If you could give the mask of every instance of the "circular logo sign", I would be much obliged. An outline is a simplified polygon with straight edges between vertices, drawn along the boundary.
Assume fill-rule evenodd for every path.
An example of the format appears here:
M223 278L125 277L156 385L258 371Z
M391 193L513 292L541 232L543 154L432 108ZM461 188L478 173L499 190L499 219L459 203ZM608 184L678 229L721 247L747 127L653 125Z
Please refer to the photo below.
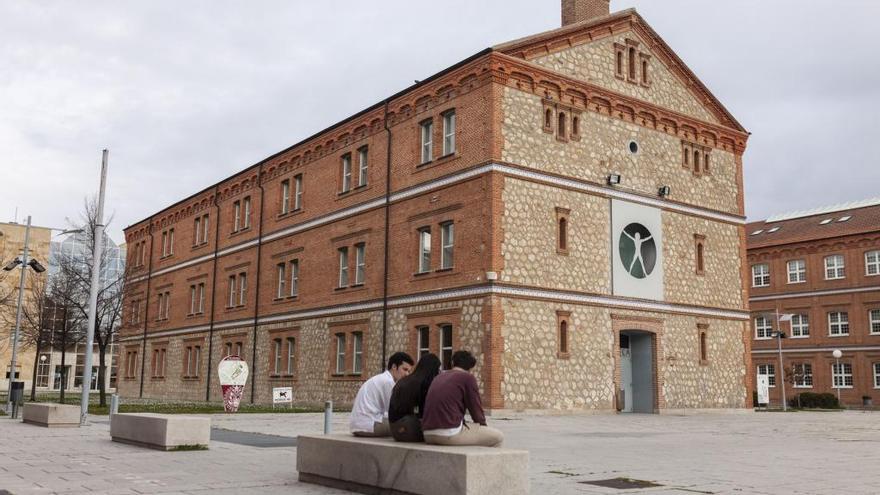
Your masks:
M650 230L638 223L631 223L624 228L619 240L619 254L621 262L629 274L638 279L644 279L652 273L657 261L657 248Z

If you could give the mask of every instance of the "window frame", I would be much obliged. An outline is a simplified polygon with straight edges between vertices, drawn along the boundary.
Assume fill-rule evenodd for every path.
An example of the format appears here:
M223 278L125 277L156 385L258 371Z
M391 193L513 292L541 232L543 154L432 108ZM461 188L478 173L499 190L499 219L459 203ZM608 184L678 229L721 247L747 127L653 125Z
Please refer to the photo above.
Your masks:
M365 250L367 245L363 242L355 244L355 271L354 286L360 286L365 284L366 269Z
M419 141L420 145L420 164L424 165L433 161L433 119L429 118L419 123L419 127L420 137Z
M358 188L367 186L368 182L368 169L369 155L368 157L369 150L368 146L363 146L357 149L358 157L358 175L357 186Z
M440 243L440 270L450 270L454 268L454 240L455 236L454 231L454 221L449 221L440 223L440 231L441 236Z
M845 255L837 254L827 256L824 258L825 276L825 280L840 280L846 278L845 269ZM829 271L834 271L834 276L829 276ZM829 262L835 261L833 265ZM836 262L839 261L839 266Z
M770 287L771 280L770 275L770 265L767 263L758 263L751 266L752 278L752 288L763 288ZM759 273L757 269L762 268L766 269L766 273Z
M430 325L418 325L416 327L417 349L416 347L417 360L421 358L422 356L431 352L430 345Z
M345 374L346 339L346 333L335 333L336 348L335 355L336 359L335 368L335 374L340 375Z
M810 327L809 314L804 314L801 313L792 315L790 322L791 338L810 338Z
M299 262L298 258L290 261L290 278L289 297L293 298L298 297L299 281L299 273L300 269Z
M364 333L361 331L351 332L352 340L352 359L351 374L358 375L362 374L364 370Z
M456 150L457 117L455 109L451 109L441 113L443 129L442 156L443 157L455 154Z
M874 380L873 379L875 389L880 389L880 362L872 363L873 376Z
M848 312L844 311L830 311L827 313L828 331L828 337L846 337L850 335L849 326ZM833 321L832 315L837 315L837 322ZM837 329L837 333L834 333L835 326Z
M452 355L454 351L454 344L455 340L454 335L454 325L450 323L442 323L437 326L439 337L438 342L439 356L441 363L441 370L447 370L452 369ZM447 335L449 344L447 346ZM448 368L446 364L448 360Z
M868 309L868 325L869 335L880 335L880 308L876 308L872 309Z
M834 362L830 364L832 368L831 379L832 389L850 389L854 388L853 364L849 362Z
M787 272L787 284L795 284L806 283L806 260L801 259L788 260L786 264ZM792 270L792 264L795 264L795 270Z
M880 276L880 250L874 250L865 252L865 276ZM874 273L870 273L873 267ZM875 258L872 260L871 258Z
M281 299L287 296L287 262L283 261L276 264L276 299Z
M432 244L431 246L432 239L431 226L426 226L417 229L418 237L418 262L417 273L421 274L430 272L431 270Z
M299 211L302 209L303 191L303 174L298 174L294 176L294 194L293 211Z
M814 383L812 367L812 363L801 362L801 363L792 363L793 377L793 384L794 388L813 388Z
M290 212L291 188L291 183L290 179L285 179L280 182L281 190L281 209L280 214L285 215Z
M337 248L338 268L338 277L337 281L338 283L337 288L343 288L348 287L350 281L349 276L348 255L349 255L347 246Z
M776 382L775 363L768 363L766 364L757 364L757 371L756 375L759 376L764 375L768 377L768 384L770 388L776 388ZM761 370L763 366L765 372L763 374Z
M757 316L754 318L755 330L755 340L770 340L774 337L772 335L773 329L772 324L770 319L763 316ZM765 323L765 325L759 325L759 320L763 320ZM764 336L760 336L763 332Z
M351 191L352 187L352 157L351 153L347 153L341 156L341 165L342 169L340 187L340 192L343 194Z

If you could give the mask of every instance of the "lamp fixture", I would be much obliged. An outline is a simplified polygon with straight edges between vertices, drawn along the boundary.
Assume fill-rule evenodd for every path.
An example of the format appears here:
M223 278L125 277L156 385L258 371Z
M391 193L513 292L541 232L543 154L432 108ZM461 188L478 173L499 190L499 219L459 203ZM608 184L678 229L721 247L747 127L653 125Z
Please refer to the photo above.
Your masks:
M658 196L662 197L666 197L670 195L671 194L671 190L670 186L666 185L662 186L658 189Z
M609 174L607 177L607 184L610 185L617 185L621 183L621 175L619 174Z
M8 263L3 268L4 271L10 271L14 269L23 262L20 258L16 258Z

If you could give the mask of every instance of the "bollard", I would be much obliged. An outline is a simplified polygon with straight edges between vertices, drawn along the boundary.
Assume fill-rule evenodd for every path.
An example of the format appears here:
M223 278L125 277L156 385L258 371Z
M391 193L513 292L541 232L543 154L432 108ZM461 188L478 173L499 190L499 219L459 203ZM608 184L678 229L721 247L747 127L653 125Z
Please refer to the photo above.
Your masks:
M328 400L329 401L325 401L324 418L324 434L327 435L332 433L332 411L333 407L332 405L332 401Z
M111 397L110 413L111 415L118 414L119 400L119 398L117 394L112 394Z

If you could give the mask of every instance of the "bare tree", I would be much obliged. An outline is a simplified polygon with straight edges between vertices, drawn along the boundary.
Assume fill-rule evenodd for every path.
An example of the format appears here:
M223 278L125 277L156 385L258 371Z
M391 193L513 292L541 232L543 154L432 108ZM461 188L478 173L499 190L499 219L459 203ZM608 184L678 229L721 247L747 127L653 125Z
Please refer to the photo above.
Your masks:
M58 270L58 276L68 284L71 290L63 295L59 302L68 308L74 320L81 322L83 326L87 324L89 307L89 294L92 274L95 266L92 256L96 240L94 236L98 206L93 198L84 201L84 209L78 222L68 221L73 229L79 232L75 234L82 245L72 253L62 249L57 251L53 260ZM101 406L106 406L107 354L115 340L120 325L122 314L123 295L125 288L125 270L119 270L115 264L121 262L113 256L110 250L104 248L101 262L101 282L98 292L94 333L95 337L94 342L98 349L98 386ZM102 241L109 244L109 238L105 235ZM90 387L91 384L83 383L82 387ZM80 332L86 333L83 327Z

